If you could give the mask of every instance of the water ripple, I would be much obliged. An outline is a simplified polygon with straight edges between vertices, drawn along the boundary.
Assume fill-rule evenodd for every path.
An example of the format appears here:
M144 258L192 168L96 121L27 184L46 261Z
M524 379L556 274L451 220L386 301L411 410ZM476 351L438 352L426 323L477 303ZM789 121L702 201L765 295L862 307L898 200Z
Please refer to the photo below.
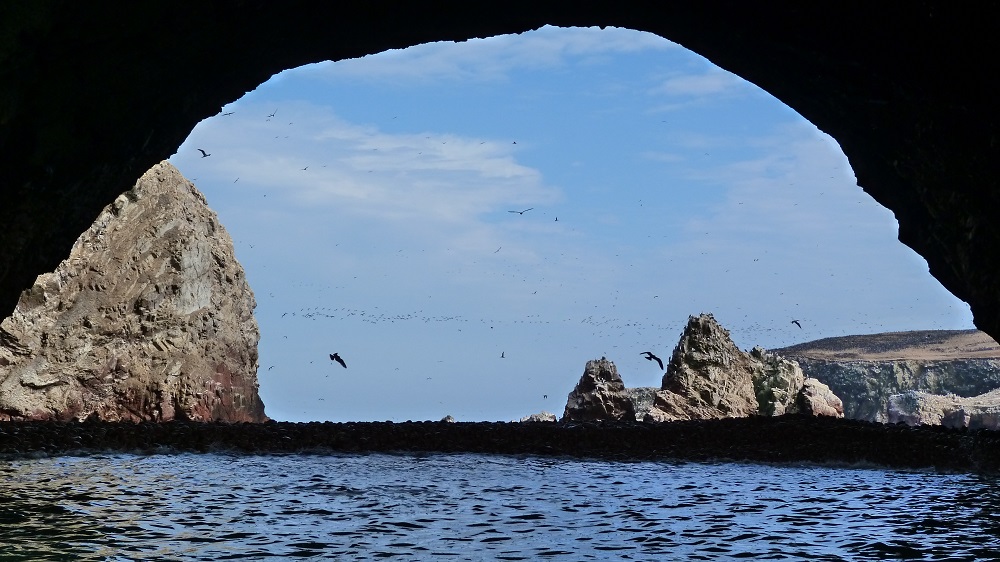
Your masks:
M125 455L14 460L0 463L0 558L7 560L218 560L279 557L369 560L373 558L483 560L708 560L731 559L804 560L990 560L1000 551L1000 490L994 477L925 472L724 463L612 462L474 455L360 455L258 456L178 454L145 456Z

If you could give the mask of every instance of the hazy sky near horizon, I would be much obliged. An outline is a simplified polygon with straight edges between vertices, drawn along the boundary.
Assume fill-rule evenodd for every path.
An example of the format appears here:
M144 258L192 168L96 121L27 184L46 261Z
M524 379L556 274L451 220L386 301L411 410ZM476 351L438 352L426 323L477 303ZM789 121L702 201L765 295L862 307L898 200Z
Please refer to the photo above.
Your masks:
M587 360L605 356L615 362L627 386L659 386L663 372L639 354L649 350L667 361L689 315L711 311L739 346L779 347L825 337L900 330L973 328L970 310L929 275L925 260L897 241L896 219L859 188L838 143L770 95L688 50L652 34L619 29L545 28L528 33L457 43L434 43L347 61L310 65L281 73L198 125L170 161L200 188L230 234L258 301L261 394L270 417L289 421L418 419L509 420L544 410L560 414ZM332 352L341 353L349 369L330 362Z

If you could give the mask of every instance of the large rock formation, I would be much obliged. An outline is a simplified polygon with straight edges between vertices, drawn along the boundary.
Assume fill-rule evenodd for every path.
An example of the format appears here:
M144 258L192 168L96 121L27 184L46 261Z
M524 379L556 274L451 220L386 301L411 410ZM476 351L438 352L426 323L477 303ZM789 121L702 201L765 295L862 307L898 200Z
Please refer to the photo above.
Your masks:
M844 415L849 418L881 422L892 421L889 414L890 397L911 391L968 398L980 395L1000 387L1000 345L983 332L968 330L964 331L915 331L828 338L775 350L778 354L796 361L807 375L827 384L833 392L843 400Z
M656 394L652 405L642 418L647 421L667 421L693 419L711 419L727 417L770 416L795 413L843 417L843 408L839 400L829 388L813 379L806 378L797 364L758 347L747 353L740 350L731 340L728 332L708 313L696 317L691 316L667 367L661 388Z
M581 379L568 397L566 406L561 421L630 420L635 420L635 411L624 384L614 363L602 357L601 359L588 361Z
M690 419L710 419L726 417L746 417L757 414L758 406L752 378L754 367L749 358L730 339L728 331L721 327L710 313L696 316L691 316L673 353L651 410L644 418L648 421L666 421Z
M943 396L916 391L910 391L890 397L888 407L888 423L905 423L909 425L942 425L953 428L988 429L995 430L1000 429L1000 389L972 397L962 397L952 394Z
M144 174L132 189L105 208L54 272L42 275L22 295L13 314L0 323L0 419L81 419L94 415L105 420L191 420L266 421L256 379L259 332L253 313L256 302L234 253L232 241L201 193L171 165L163 161Z

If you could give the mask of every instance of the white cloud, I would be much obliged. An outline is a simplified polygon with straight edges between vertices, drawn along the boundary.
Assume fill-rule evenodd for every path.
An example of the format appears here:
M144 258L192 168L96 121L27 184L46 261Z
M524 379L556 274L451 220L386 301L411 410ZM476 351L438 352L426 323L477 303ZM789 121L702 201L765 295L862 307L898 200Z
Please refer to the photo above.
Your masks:
M211 161L194 160L190 166L208 166L221 178L240 177L240 188L252 188L270 193L272 203L293 203L305 211L336 209L338 215L390 221L475 223L483 214L505 212L508 208L548 204L560 200L560 191L545 185L539 171L516 162L516 146L498 141L435 133L411 134L388 134L373 127L346 123L326 108L301 102L281 107L285 119L268 123L255 118L219 120L195 139L206 146L226 146L225 150L215 150ZM242 112L251 116L261 113L252 108L243 108Z
M654 94L664 94L674 96L703 96L728 92L742 85L743 80L732 74L718 69L701 74L675 76L667 79L650 91Z
M669 49L677 45L653 34L618 28L558 28L547 26L540 29L519 35L507 35L482 39L471 39L457 48L454 42L440 42L420 45L401 50L392 50L362 58L315 65L305 70L320 73L328 78L355 77L390 81L405 80L439 80L443 79L477 81L504 80L513 69L549 68L569 64L576 58L585 64L603 55Z

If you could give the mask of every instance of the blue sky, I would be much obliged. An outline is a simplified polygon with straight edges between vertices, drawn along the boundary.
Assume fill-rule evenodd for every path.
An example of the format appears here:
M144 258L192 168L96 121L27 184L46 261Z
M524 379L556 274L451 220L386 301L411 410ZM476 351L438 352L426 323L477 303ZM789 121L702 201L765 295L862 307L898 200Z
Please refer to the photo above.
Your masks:
M689 315L712 311L741 347L778 347L829 336L918 329L971 329L969 308L930 277L923 259L897 241L895 218L859 188L846 158L834 140L762 90L671 42L650 34L620 29L545 28L528 33L459 43L434 43L352 60L312 65L280 73L198 125L170 160L202 190L232 236L258 302L261 395L269 416L281 420L436 420L450 414L460 421L516 419L545 409L559 415L587 360L605 356L614 361L628 386L658 386L663 373L639 354L647 350L668 358ZM341 353L348 370L328 360L331 352Z

